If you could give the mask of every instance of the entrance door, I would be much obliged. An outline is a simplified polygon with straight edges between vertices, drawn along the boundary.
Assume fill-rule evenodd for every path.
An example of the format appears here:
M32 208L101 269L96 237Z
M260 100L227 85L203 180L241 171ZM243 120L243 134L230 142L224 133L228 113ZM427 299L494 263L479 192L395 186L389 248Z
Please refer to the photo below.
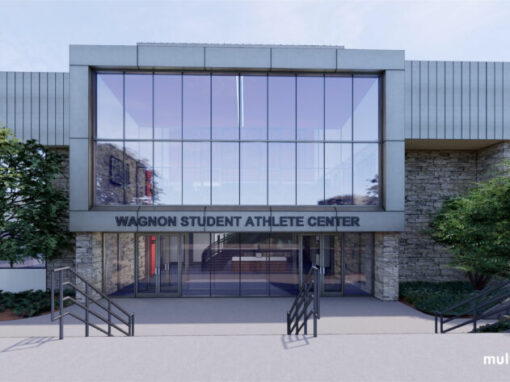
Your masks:
M341 234L318 234L314 235L305 235L301 236L301 262L300 285L308 273L313 264L320 264L321 270L321 278L320 282L321 288L321 294L326 295L342 295L342 238Z
M176 296L180 295L181 284L180 279L180 266L182 255L182 235L177 235L161 234L159 235L139 235L137 242L138 247L137 256L137 295L144 296Z

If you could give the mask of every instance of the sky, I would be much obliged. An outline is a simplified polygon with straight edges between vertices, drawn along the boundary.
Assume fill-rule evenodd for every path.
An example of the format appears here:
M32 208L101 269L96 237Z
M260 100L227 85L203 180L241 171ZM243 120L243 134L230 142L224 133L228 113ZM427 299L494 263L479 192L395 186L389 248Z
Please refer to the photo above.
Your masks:
M68 45L73 44L109 44L130 45L142 42L268 44L333 45L362 49L405 49L407 59L434 60L510 61L510 1L472 0L451 0L427 1L421 0L389 1L383 0L361 1L283 0L261 1L122 1L118 0L96 1L0 1L0 71L68 71Z

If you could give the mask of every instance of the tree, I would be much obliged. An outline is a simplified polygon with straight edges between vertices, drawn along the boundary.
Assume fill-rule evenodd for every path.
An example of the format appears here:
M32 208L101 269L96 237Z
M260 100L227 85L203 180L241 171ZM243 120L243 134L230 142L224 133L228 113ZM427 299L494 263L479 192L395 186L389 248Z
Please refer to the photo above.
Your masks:
M65 227L65 221L67 217L68 203L67 194L55 187L55 179L60 176L66 176L63 172L62 163L65 159L62 155L52 151L32 140L24 143L15 138L9 130L0 126L0 260L8 260L11 265L22 262L27 258L33 258L41 260L49 260L59 255L61 249L69 247L71 242L71 235Z
M432 238L436 241L447 246L453 253L453 267L467 272L469 278L474 288L479 290L484 288L492 276L510 277L510 177L501 175L493 179L479 183L464 195L455 197L446 201L436 216L432 220L430 225Z

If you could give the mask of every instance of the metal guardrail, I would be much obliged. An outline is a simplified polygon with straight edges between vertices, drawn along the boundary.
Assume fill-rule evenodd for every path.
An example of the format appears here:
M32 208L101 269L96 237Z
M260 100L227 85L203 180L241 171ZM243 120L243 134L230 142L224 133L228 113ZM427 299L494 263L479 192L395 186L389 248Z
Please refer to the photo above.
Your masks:
M51 290L51 321L59 320L59 339L64 339L64 317L69 315L85 324L85 336L89 337L89 327L92 327L109 336L112 336L112 327L127 336L134 336L134 314L127 312L69 267L62 267L52 271L50 276ZM70 300L77 306L81 308L86 312L84 318L70 311L64 312L64 301ZM64 297L64 286L70 286L78 293L84 296L85 302L81 302L71 296ZM64 272L69 272L84 283L85 287L84 291L75 284L69 281L64 282ZM59 314L55 315L55 274L59 273ZM97 325L90 322L90 315L95 317L107 325L107 331ZM101 301L96 299L90 295L89 290L91 290L98 294L106 302L106 306L102 305ZM103 314L91 309L91 303L102 309ZM112 317L117 319L120 323L127 326L127 331L118 324L113 322ZM113 308L117 308L118 312L114 312ZM105 312L107 317L103 315Z
M483 319L493 318L495 316L502 313L510 313L510 281L504 283L485 289L471 297L444 310L435 312L435 333L446 333L467 325L473 324L472 332L476 334L478 322ZM462 318L467 318L467 319L451 327L445 329L443 325L457 319ZM464 306L468 307L460 313L452 314L453 311ZM496 306L503 303L503 305L499 307Z
M295 330L295 334L299 334L302 329L304 329L304 335L308 334L308 328L307 321L313 316L313 333L314 337L317 337L317 320L320 319L320 292L319 283L320 271L318 267L312 266L303 283L290 309L287 313L287 334L291 335ZM312 309L309 309L312 303Z

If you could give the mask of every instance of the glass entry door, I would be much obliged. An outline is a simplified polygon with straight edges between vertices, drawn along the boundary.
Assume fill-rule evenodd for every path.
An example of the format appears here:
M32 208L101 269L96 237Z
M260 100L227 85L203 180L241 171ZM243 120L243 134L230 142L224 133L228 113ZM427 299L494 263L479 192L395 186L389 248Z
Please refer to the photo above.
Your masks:
M342 283L342 238L341 234L318 234L314 235L302 235L300 243L301 253L301 260L300 285L314 263L321 266L321 294L326 295L341 295L343 290Z
M144 296L178 296L181 292L180 271L182 255L182 235L178 235L160 234L161 235L142 235L138 236L137 245L137 268L137 295Z

